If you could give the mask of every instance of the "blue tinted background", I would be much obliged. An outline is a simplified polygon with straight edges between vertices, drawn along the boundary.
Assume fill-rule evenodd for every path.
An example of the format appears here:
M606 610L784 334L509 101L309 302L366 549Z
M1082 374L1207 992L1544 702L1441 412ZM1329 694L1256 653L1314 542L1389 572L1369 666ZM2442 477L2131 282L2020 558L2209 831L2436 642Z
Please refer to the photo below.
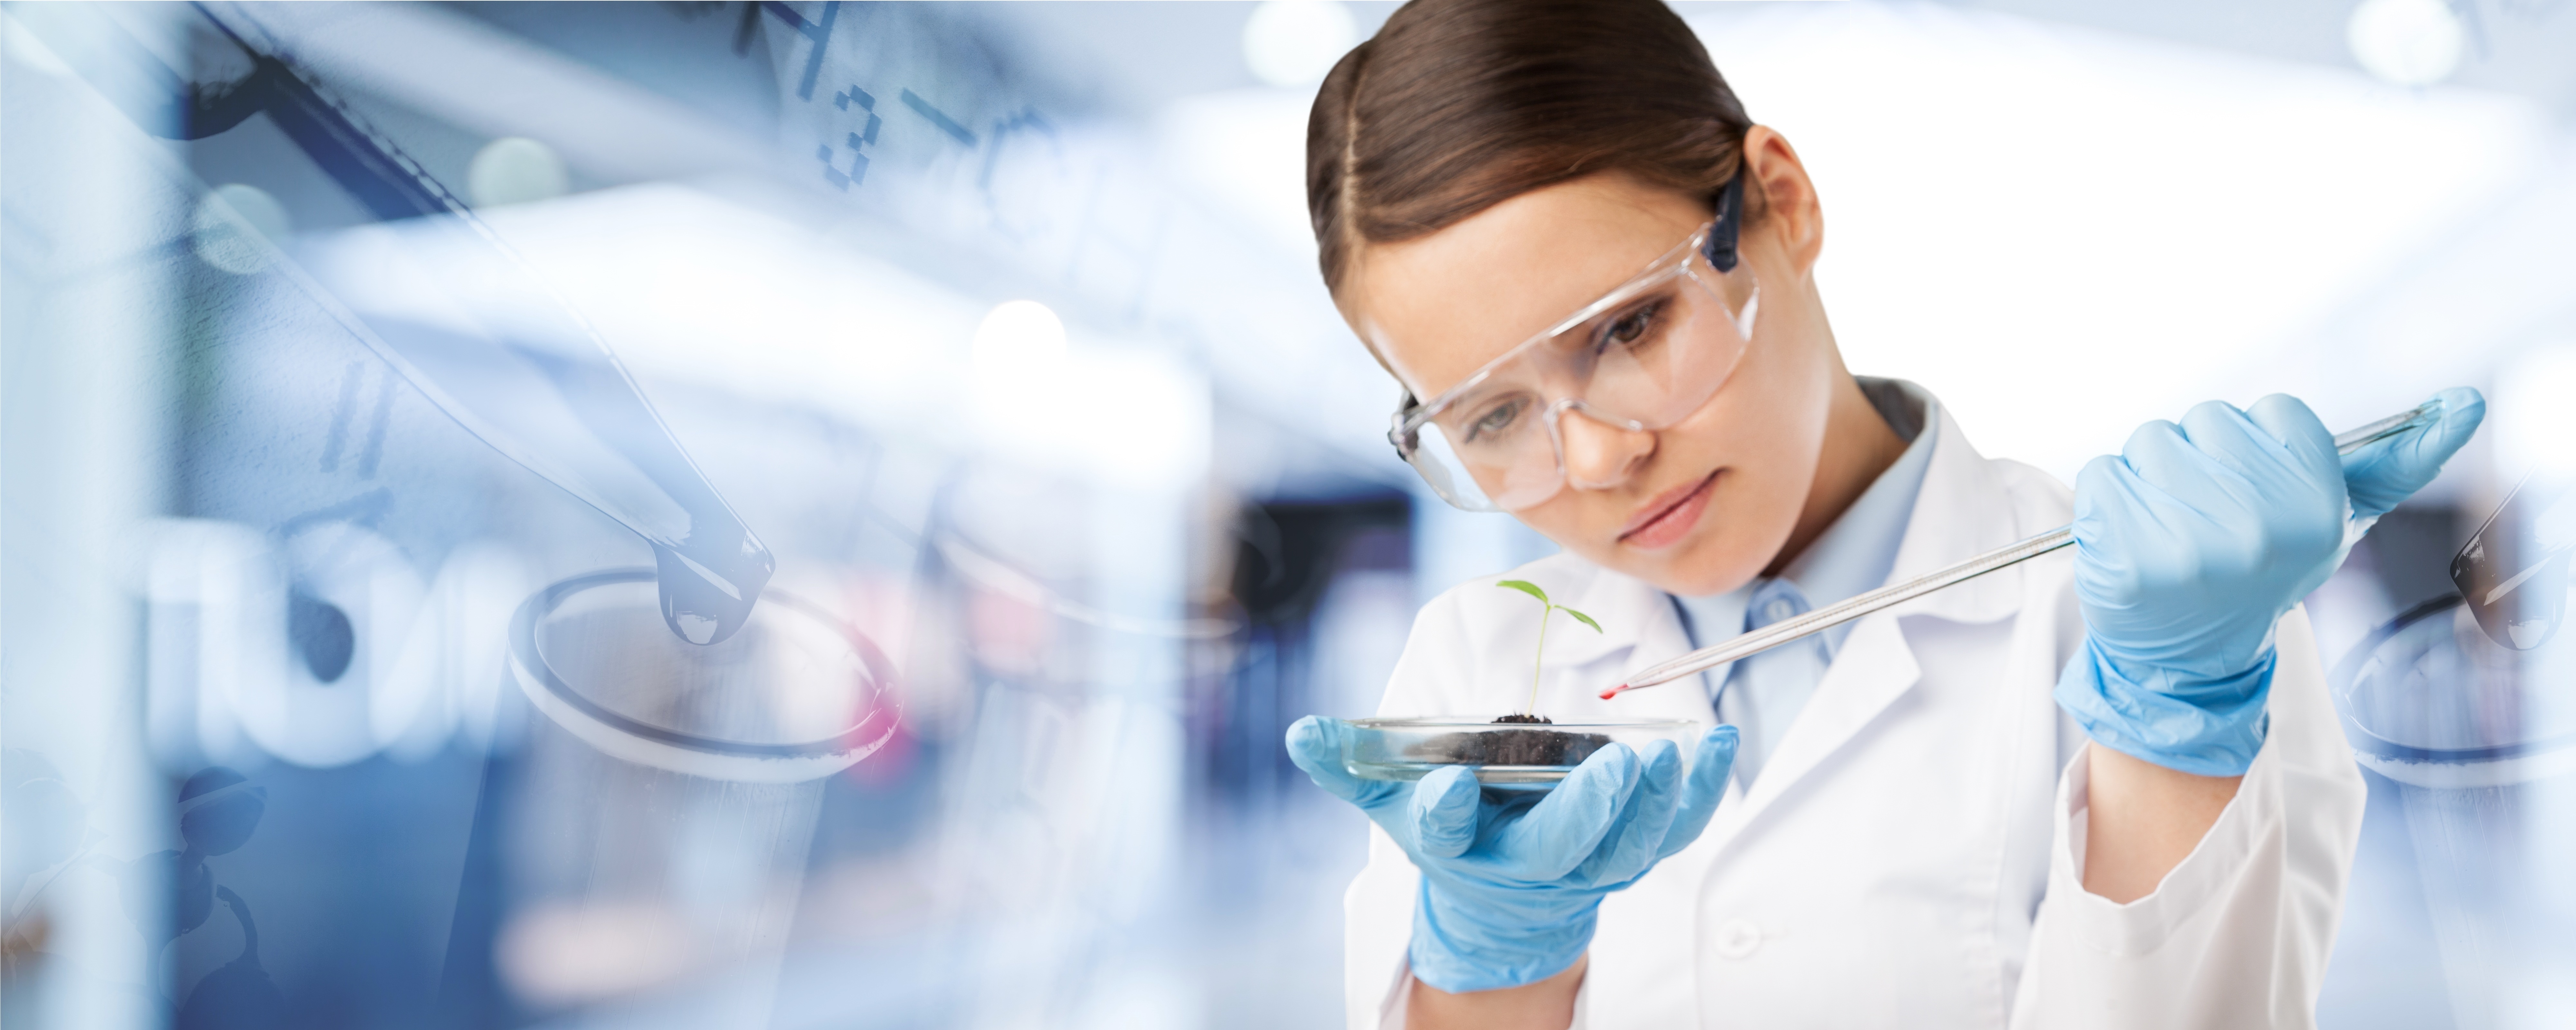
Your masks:
M10 6L0 70L0 331L5 503L5 1021L22 1026L1316 1026L1339 1018L1339 890L1363 859L1363 821L1303 783L1277 745L1296 716L1370 711L1417 605L1449 585L1553 550L1514 522L1453 512L1425 493L1379 437L1395 394L1317 284L1302 197L1303 124L1316 77L1394 5L797 3ZM2563 3L2450 3L2457 47L2369 37L2348 3L1681 5L1755 116L1796 139L1836 220L1822 275L1852 367L1924 382L1982 446L2066 476L2137 423L2205 398L2298 392L2337 425L2362 423L2455 382L2488 390L2492 426L2431 491L2387 518L2311 605L2331 663L2377 645L2372 630L2449 589L2447 561L2522 477L2571 471L2576 262L2576 13ZM590 369L612 351L697 471L777 558L771 587L813 601L884 653L902 720L865 760L816 779L771 784L619 758L533 705L510 661L511 618L549 582L653 561L645 542L564 484L586 466L584 403L465 367L487 416L566 428L524 437L550 482L398 370L352 326L474 327ZM2576 671L2563 644L2395 702L2395 734L2451 719L2516 761L2381 763L2321 1019L2328 1027L2548 1027L2575 1013ZM244 47L278 61L402 166L370 173L325 159L270 112L191 134L154 119L193 82L201 112L254 70ZM489 235L458 243L449 213L392 216L367 182L433 183ZM2364 63L2450 54L2456 64L2431 85L2396 84ZM598 435L609 451L658 436L631 426Z

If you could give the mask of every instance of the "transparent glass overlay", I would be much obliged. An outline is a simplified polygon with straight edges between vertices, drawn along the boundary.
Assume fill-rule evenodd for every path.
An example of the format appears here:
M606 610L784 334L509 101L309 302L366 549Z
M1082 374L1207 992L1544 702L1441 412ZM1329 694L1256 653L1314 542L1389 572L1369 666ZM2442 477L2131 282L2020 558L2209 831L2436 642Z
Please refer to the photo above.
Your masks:
M774 591L735 636L711 645L686 644L663 628L653 570L629 568L575 577L550 586L525 602L512 626L511 677L541 712L598 749L632 762L723 781L781 783L817 778L847 768L883 745L894 730L899 710L890 666L875 644L816 606L784 591Z
M2531 655L2496 645L2483 631L2456 594L2427 602L2381 626L2334 669L2333 693L2359 761L2393 779L2421 786L2490 786L2576 769L2576 706L2548 704L2535 695L2549 684Z

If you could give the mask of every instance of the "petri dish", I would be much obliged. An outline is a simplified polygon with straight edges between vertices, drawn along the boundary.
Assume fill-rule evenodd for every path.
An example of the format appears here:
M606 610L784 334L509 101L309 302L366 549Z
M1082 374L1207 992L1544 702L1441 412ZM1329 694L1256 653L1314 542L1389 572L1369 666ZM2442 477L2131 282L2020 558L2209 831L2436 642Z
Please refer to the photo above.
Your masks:
M819 606L779 588L766 589L737 633L711 644L690 643L672 632L663 616L655 569L634 568L595 572L554 583L524 601L512 623L509 674L536 708L576 737L613 757L678 773L737 783L796 783L844 770L883 746L901 715L890 664L876 644Z
M1655 740L1670 740L1681 748L1686 762L1698 735L1698 725L1687 720L1577 721L1546 723L1497 723L1486 717L1435 716L1353 719L1354 732L1345 737L1343 761L1360 778L1387 780L1417 780L1446 765L1474 765L1478 782L1491 791L1539 792L1551 789L1590 755L1615 741L1638 750Z
M2504 786L2576 770L2576 708L2544 696L2554 655L2499 646L2482 628L2482 621L2463 597L2455 594L2425 602L2380 626L2338 664L2329 677L2330 693L2359 763L2404 785L2441 789L2468 789Z

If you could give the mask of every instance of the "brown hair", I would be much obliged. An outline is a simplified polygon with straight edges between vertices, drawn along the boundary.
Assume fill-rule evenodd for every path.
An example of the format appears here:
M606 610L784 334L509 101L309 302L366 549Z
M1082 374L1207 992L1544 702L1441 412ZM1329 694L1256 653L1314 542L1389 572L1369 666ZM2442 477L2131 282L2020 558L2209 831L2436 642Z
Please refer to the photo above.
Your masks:
M1394 13L1376 35L1346 54L1324 80L1309 117L1306 190L1326 285L1336 290L1357 245L1406 240L1436 231L1519 194L1602 171L1621 170L1653 184L1712 198L1734 178L1751 122L1692 30L1660 0L1415 0Z

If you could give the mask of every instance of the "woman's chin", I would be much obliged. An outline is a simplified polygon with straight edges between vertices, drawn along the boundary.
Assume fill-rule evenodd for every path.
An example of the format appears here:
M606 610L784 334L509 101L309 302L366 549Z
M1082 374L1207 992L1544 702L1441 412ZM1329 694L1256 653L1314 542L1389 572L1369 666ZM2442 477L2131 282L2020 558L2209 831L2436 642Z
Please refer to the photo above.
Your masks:
M1650 553L1623 549L1618 561L1603 563L1677 596L1711 596L1736 589L1752 579L1768 561L1764 556L1752 555L1704 527L1702 533Z

